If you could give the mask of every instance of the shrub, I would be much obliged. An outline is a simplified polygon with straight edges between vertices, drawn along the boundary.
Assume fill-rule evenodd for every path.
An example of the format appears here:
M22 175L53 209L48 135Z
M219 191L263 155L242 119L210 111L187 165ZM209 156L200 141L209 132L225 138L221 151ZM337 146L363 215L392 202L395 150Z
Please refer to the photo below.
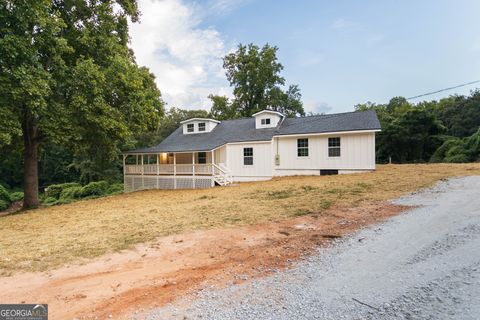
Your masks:
M115 183L109 186L107 193L111 195L114 194L118 194L123 193L124 189L124 187L123 183Z
M45 197L44 201L43 199L43 204L49 206L50 206L54 205L58 203L58 200L56 198L52 197Z
M10 194L11 201L13 202L18 201L22 201L24 198L24 193L20 191L16 192L14 192Z
M92 182L82 187L81 194L82 198L94 196L99 196L106 195L108 191L109 187L109 184L105 181L100 181L96 182Z
M5 203L10 204L11 200L10 195L6 188L1 185L0 186L0 200L3 200Z
M9 206L9 203L8 203L5 201L1 199L0 200L0 211L6 210Z
M47 198L50 197L57 199L59 199L60 196L62 191L65 189L73 187L80 187L81 185L77 183L63 183L65 184L60 184L52 185L48 186L45 190L45 195Z
M78 186L72 186L74 187L70 187L63 190L60 195L59 200L62 203L68 203L73 201L73 200L81 198L82 191L82 187Z

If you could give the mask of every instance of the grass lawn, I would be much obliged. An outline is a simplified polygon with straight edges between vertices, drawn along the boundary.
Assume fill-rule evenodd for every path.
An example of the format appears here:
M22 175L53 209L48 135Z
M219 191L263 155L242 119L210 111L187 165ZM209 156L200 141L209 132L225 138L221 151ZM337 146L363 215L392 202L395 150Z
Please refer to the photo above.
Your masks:
M388 200L430 185L441 179L454 176L480 175L480 163L472 164L385 165L379 166L375 172L358 174L318 177L304 176L277 178L266 182L245 183L232 187L219 187L202 190L150 190L92 200L81 201L70 204L26 211L15 215L0 217L0 273L5 276L18 271L38 271L45 270L84 258L92 258L110 251L126 249L137 243L148 241L160 236L200 229L216 228L281 220L300 215L322 212L333 206L342 207L358 206L366 202Z

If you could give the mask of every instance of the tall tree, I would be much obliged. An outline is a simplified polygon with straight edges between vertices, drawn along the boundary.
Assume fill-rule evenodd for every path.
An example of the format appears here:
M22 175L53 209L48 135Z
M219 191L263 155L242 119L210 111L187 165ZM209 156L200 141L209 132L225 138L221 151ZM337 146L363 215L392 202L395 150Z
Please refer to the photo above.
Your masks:
M0 112L9 121L11 129L1 131L0 137L6 142L21 131L23 137L24 177L23 182L25 194L24 203L25 208L38 206L38 151L48 141L67 145L78 155L103 155L105 159L114 159L121 144L132 138L134 132L156 127L163 110L163 105L151 74L145 69L137 67L132 53L128 48L128 28L127 19L138 20L136 0L110 0L98 1L76 0L8 0L0 2Z
M238 111L232 103L229 98L225 96L213 95L209 95L208 99L209 98L212 102L212 106L210 112L210 116L217 120L221 120L234 119L240 117L240 115Z
M261 48L253 44L245 45L240 44L236 51L225 56L223 65L226 71L227 80L233 88L234 99L230 102L223 97L215 96L209 96L213 103L213 112L217 118L225 118L234 115L235 117L239 116L248 117L257 112L267 108L285 113L289 116L304 115L304 111L299 88L295 85L290 86L285 92L282 88L285 84L285 80L280 74L284 67L278 61L277 55L278 48L267 44Z

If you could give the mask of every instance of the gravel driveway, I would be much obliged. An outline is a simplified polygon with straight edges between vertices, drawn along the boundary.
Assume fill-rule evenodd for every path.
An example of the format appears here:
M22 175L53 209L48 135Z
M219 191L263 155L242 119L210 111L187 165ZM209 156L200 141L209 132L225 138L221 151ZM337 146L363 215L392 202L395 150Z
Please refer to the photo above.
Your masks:
M480 319L480 177L466 177L441 182L431 189L397 200L397 203L422 206L385 222L361 231L327 249L321 249L318 253L299 263L292 269L277 272L271 276L239 285L233 285L221 290L205 290L190 298L151 312L147 319L359 319Z

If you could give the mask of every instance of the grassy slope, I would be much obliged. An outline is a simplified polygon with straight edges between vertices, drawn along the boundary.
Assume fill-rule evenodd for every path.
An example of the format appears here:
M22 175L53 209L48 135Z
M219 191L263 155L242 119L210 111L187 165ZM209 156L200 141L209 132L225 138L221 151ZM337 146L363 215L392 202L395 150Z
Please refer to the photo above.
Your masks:
M89 258L101 255L109 251L125 249L136 243L144 242L160 236L192 230L274 221L312 212L320 212L332 206L357 206L365 202L391 199L429 185L442 178L467 175L480 175L480 164L393 165L378 166L377 171L370 173L322 177L286 177L264 182L244 183L234 187L199 190L151 190L94 200L82 201L66 205L38 209L0 218L0 272L5 275L18 271L33 271L44 270L83 258Z

